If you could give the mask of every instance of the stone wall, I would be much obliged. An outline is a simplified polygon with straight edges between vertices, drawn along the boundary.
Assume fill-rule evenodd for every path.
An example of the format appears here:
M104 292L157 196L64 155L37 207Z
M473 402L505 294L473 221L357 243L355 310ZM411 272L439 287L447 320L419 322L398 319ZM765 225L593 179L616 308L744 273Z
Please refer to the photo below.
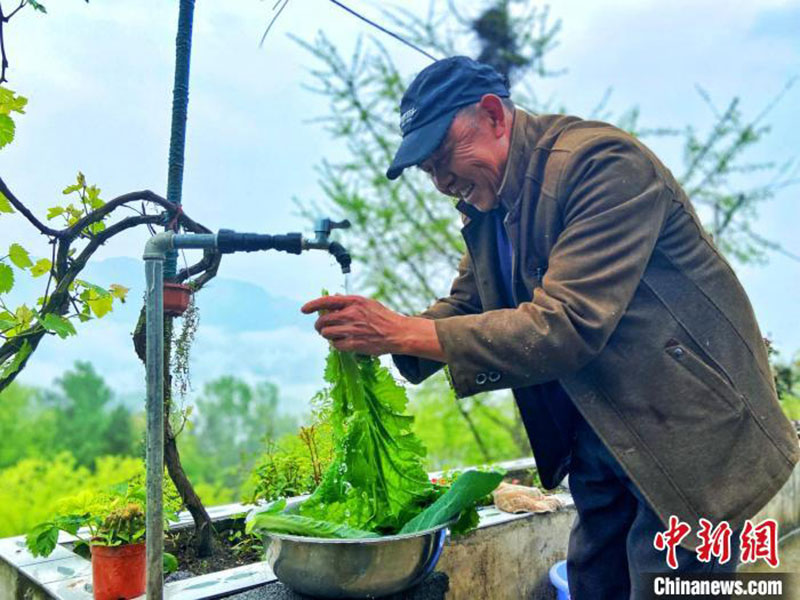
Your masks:
M555 599L555 592L549 581L549 569L554 563L565 559L569 534L576 513L570 498L566 507L553 513L533 514L491 523L462 538L453 538L448 541L436 569L446 573L450 579L450 590L447 596L448 600L473 600L477 598L508 599ZM569 496L560 495L563 501Z

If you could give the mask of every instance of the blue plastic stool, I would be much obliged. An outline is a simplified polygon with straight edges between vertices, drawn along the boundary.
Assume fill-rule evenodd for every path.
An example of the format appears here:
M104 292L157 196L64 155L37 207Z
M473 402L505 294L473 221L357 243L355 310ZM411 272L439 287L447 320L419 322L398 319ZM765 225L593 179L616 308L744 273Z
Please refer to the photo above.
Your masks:
M557 600L570 600L570 596L568 587L567 572L567 564L565 559L553 565L549 571L549 577L552 584L557 589Z

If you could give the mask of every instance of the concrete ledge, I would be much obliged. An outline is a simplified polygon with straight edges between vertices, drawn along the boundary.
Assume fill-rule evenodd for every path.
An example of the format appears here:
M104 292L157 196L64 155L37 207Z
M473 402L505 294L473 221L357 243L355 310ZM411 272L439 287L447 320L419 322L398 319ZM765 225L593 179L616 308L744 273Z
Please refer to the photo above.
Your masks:
M550 584L548 572L551 566L566 557L569 534L576 513L571 497L567 494L556 494L565 504L565 508L551 513L517 515L512 517L493 508L499 519L463 537L449 539L436 569L447 574L450 579L450 589L447 596L448 600L472 600L476 598L507 598L546 599L555 598L555 591Z

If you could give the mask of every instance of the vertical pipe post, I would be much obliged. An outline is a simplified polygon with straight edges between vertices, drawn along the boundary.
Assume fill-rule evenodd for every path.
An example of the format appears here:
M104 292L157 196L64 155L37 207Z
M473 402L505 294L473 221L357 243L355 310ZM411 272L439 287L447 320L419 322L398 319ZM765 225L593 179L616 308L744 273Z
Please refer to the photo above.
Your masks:
M146 482L146 524L147 600L163 600L163 492L164 454L164 382L163 262L163 254L159 256L145 255L146 287L146 369L147 391Z
M180 0L178 27L176 39L176 57L174 79L172 117L168 167L167 200L178 205L182 204L182 185L185 149L186 127L188 112L190 63L192 37L193 17L195 0ZM177 250L169 249L163 276L169 281L174 280L177 269Z

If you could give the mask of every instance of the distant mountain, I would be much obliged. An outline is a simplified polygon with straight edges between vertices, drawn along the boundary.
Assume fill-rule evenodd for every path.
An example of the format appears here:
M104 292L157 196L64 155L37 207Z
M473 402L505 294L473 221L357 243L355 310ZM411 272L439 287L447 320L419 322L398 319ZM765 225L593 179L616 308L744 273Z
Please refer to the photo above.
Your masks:
M293 300L269 294L264 288L252 283L218 276L205 286L196 298L202 324L216 326L231 332L240 332L256 330L269 330L292 325L308 326L308 319L299 312L300 304ZM132 258L121 257L108 259L88 265L82 277L103 287L116 282L130 288L129 301L115 309L112 314L105 317L117 321L136 322L144 291L144 269L143 262Z
M313 330L313 317L299 313L300 302L274 295L253 283L217 276L197 296L200 324L191 355L191 367L194 392L200 392L204 383L223 375L235 375L253 383L267 379L279 385L282 408L296 414L305 410L307 401L321 385L327 345ZM103 287L115 283L131 288L125 304L114 303L114 310L103 318L75 324L79 335L63 340L51 335L46 338L20 377L20 382L31 385L46 386L80 359L92 362L116 393L118 399L129 406L141 406L144 390L144 368L134 353L130 337L141 308L144 291L144 270L142 261L124 257L108 259L87 265L81 277ZM12 304L25 301L30 305L42 291L45 281L20 275L10 300Z

